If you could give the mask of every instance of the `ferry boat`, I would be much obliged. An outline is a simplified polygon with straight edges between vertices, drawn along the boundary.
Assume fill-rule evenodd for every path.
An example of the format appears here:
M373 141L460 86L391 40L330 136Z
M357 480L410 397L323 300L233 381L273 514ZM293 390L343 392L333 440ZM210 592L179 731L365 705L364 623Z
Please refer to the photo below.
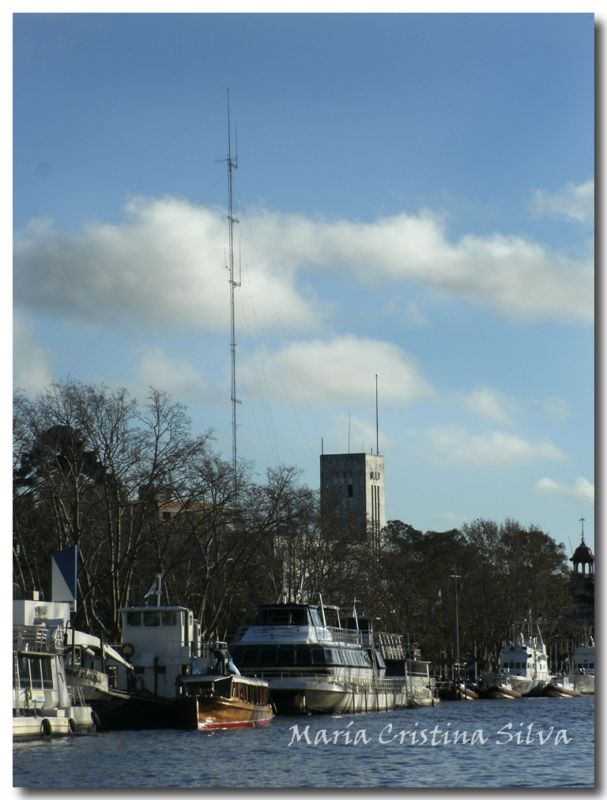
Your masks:
M68 683L65 665L65 636L70 618L71 606L66 602L46 602L41 599L39 592L33 592L31 598L17 597L13 600L13 736L17 738L48 735L52 736L94 732L96 728L92 708L85 701L82 692Z
M572 662L572 673L570 678L576 691L583 695L594 695L595 691L595 645L594 638L589 635L583 645L577 647L574 652Z
M549 683L553 676L549 671L547 650L542 638L539 626L535 626L535 634L533 625L530 619L527 625L527 638L522 631L509 643L500 650L498 672L489 675L484 678L485 685L490 688L500 679L507 678L511 689L521 696L540 696L545 686Z
M402 637L375 641L370 620L353 615L341 624L338 607L324 605L320 597L320 604L284 602L260 605L254 623L241 631L231 648L235 663L243 674L261 677L268 682L272 699L279 713L347 713L390 710L411 705L432 705L435 701L429 673L429 663L407 659ZM337 623L331 626L327 624L326 613L334 613Z

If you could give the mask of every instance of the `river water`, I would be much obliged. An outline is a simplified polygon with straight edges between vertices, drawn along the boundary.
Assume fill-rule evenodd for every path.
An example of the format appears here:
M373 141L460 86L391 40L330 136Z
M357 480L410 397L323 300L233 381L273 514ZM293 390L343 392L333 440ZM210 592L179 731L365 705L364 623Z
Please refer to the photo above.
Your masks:
M170 730L162 731L117 732L15 743L13 750L13 786L36 788L128 789L173 788L382 788L393 787L424 788L538 788L542 787L589 788L594 786L595 709L593 696L568 699L544 698L503 701L443 702L435 707L382 713L336 716L277 716L267 728L209 733Z

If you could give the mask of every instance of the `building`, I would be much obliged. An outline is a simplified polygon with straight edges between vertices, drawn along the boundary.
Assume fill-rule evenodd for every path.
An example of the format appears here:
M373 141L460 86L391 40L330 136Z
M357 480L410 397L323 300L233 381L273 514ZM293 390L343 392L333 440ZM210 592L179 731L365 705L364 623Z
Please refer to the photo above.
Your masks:
M320 459L320 490L323 519L328 520L332 518L337 522L346 526L353 532L361 532L370 528L378 538L386 523L384 477L384 455L361 453L346 454L321 454Z
M594 630L594 563L595 559L591 549L584 541L584 535L582 526L581 541L570 559L573 565L571 576L571 588L574 604L574 622L581 628Z

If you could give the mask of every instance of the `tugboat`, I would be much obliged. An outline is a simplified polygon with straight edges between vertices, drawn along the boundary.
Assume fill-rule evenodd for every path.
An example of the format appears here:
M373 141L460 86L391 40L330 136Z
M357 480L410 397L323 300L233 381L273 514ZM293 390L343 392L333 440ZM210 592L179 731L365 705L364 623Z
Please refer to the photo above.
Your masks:
M155 589L147 593L156 596L156 605L127 606L121 609L122 625L122 643L119 650L133 669L118 671L116 696L91 701L104 729L125 729L170 728L201 729L252 726L269 723L275 713L270 703L267 683L261 680L253 681L240 676L229 656L226 643L202 641L199 625L190 609L180 605L160 605L162 575L158 575Z
M358 617L355 610L345 625L341 624L338 607L324 605L321 596L319 605L308 603L282 602L260 606L254 623L242 630L231 648L236 665L243 674L261 677L268 682L273 700L279 713L347 713L390 710L411 705L433 704L434 700L427 662L421 662L414 672L399 639L399 647L389 652L388 642L375 646L371 620ZM335 616L335 625L327 625L327 612Z

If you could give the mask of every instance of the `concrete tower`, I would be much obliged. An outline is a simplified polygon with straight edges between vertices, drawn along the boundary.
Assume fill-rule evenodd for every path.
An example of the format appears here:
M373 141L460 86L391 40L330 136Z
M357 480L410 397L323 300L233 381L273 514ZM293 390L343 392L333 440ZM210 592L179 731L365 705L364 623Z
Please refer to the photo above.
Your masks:
M333 518L351 528L353 532L361 532L371 527L372 532L378 537L386 522L385 512L384 455L361 453L346 454L321 454L320 459L320 476L321 508L326 519Z

